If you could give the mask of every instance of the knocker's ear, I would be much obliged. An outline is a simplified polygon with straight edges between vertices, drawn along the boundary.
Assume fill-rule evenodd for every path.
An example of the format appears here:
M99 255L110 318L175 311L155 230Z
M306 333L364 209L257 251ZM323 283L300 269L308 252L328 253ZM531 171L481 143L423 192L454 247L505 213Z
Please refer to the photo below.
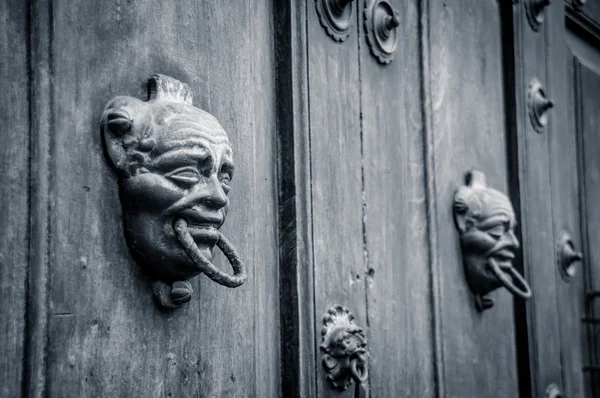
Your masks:
M472 225L474 215L479 213L481 205L478 194L483 189L487 187L485 176L482 172L473 169L465 174L465 185L460 187L454 194L453 209L454 219L456 227L461 234L467 231Z
M462 196L463 192L461 192L462 188L455 193L454 199L453 210L454 220L456 227L461 234L467 230L467 215L469 209L467 203L463 200Z
M135 118L135 113L136 109L143 105L140 100L130 97L117 97L107 104L101 119L101 132L107 158L112 168L116 171L120 178L128 177L136 174L136 170L147 161L148 153L153 149L156 144L155 139L145 131L146 138L141 137L140 127L139 125L141 121L137 121L138 128L136 130ZM147 129L141 128L141 130L149 130Z
M107 159L112 167L120 177L127 173L127 152L124 143L132 140L131 136L133 133L133 119L131 115L131 111L128 106L128 97L117 97L108 103L101 117L101 132Z

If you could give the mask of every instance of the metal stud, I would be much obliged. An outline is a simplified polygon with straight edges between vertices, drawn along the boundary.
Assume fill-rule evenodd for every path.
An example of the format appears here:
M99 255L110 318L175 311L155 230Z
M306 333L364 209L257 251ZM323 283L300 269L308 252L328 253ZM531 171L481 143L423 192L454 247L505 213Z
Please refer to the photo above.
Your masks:
M564 281L568 282L572 276L576 275L576 270L575 263L581 261L583 258L583 254L575 250L573 241L569 233L563 231L557 241L557 261L560 273Z
M548 110L554 107L554 102L546 98L546 94L539 80L535 78L530 82L527 94L527 104L531 123L535 131L539 133L542 133L547 124L548 118L547 114Z
M546 7L550 5L550 0L526 0L524 4L528 21L531 27L534 31L538 31L539 27L540 27L544 20L544 11Z

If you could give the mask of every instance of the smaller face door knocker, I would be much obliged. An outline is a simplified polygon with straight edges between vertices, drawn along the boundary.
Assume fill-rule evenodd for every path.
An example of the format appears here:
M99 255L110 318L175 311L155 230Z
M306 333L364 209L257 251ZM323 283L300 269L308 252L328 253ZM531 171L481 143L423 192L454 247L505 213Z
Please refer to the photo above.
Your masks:
M532 295L529 285L513 266L513 262L519 243L514 233L514 229L516 225L516 217L511 203L507 196L500 191L487 187L484 174L478 171L472 171L466 174L466 185L459 188L455 193L453 206L455 223L459 232L465 273L468 286L475 296L476 308L480 311L493 307L493 300L485 296L490 292L503 286L516 296L526 299Z
M323 317L322 340L320 347L323 352L322 364L333 387L342 391L347 389L354 380L359 392L361 384L365 383L368 378L367 362L367 342L362 328L355 324L353 315L347 308L338 304L331 307Z
M166 310L181 307L191 299L192 289L189 279L203 272L215 282L228 287L237 287L246 281L245 267L231 244L219 231L225 220L228 207L228 194L234 169L232 150L227 134L214 116L192 105L193 94L188 85L168 76L154 74L149 81L149 100L145 102L132 97L120 96L109 101L102 116L101 127L106 157L117 175L127 243L134 258L149 274L153 280L153 293L159 305ZM223 252L233 268L233 275L223 272L211 263L215 245Z

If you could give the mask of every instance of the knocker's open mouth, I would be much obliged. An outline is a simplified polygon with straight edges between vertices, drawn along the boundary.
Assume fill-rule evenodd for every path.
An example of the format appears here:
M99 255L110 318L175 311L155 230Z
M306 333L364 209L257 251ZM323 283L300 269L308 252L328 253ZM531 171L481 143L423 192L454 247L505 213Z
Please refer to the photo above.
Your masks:
M193 238L195 242L201 242L206 243L211 245L215 245L219 239L219 231L215 225L207 224L194 224L188 223L187 227L190 234Z
M497 267L501 269L504 273L509 273L513 266L513 261L515 257L514 253L508 249L501 249L492 254L487 261L493 260Z
M513 267L512 262L514 255L511 251L512 256L508 261L505 257L494 255L488 258L488 266L494 275L503 286L513 294L524 299L531 297L531 289L519 272Z
M207 223L191 225L183 218L177 218L174 223L174 229L177 237L184 250L201 272L205 273L212 280L224 286L232 288L239 286L245 282L247 278L246 269L244 265L232 244L220 233L214 224L207 225ZM232 266L234 273L233 275L228 274L215 267L202 252L195 240L208 241L213 241L226 257Z

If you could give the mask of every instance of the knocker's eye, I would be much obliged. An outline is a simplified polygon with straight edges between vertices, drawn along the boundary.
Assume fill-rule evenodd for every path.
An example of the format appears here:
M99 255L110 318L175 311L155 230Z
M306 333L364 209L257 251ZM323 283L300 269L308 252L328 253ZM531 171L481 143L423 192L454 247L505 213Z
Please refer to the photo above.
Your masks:
M187 167L183 167L175 170L166 174L165 177L168 178L177 184L184 187L188 188L198 183L200 179L200 175L197 169L193 167L189 166Z
M486 231L488 234L495 238L499 238L504 234L506 230L505 225L501 224L494 226L487 230Z
M221 184L226 194L229 192L233 171L233 167L226 164L222 166L218 177Z
M221 176L220 174L219 179L223 187L227 194L229 192L231 180L230 176L226 173L221 173Z

